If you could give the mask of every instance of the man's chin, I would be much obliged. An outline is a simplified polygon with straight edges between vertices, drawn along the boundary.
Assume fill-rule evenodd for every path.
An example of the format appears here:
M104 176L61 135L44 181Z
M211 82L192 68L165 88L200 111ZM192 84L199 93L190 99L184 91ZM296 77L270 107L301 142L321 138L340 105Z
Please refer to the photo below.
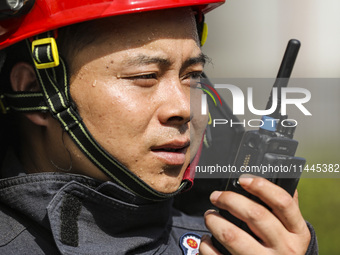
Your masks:
M158 180L151 183L148 183L150 187L159 192L164 193L172 193L177 191L182 181L182 179L180 179L173 177L164 177L160 180Z

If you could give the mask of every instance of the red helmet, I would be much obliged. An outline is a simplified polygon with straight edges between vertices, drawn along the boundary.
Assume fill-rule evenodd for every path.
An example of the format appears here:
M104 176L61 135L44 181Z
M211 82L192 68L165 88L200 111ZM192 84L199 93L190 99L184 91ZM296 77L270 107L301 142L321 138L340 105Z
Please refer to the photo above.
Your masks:
M0 50L22 40L47 31L76 23L110 16L147 11L164 9L188 6L192 6L203 13L206 13L224 3L225 0L132 0L42 0L2 0L0 7Z

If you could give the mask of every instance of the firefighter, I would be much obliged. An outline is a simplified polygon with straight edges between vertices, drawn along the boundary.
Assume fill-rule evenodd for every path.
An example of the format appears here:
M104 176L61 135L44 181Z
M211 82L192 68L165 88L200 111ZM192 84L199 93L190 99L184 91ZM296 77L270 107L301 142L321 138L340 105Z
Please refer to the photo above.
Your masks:
M201 142L207 119L196 112L190 110L190 97L201 92L192 92L192 82L201 76L206 59L199 46L205 37L203 15L224 2L220 0L195 0L137 1L85 0L81 1L53 0L2 1L0 14L1 116L2 161L0 191L0 250L2 254L195 254L218 254L207 235L211 233L226 247L237 254L249 254L250 250L262 255L274 250L283 255L289 250L301 254L312 254L315 244L314 231L310 232L294 200L288 199L283 190L263 179L247 183L245 179L239 180L246 189L264 199L276 209L272 213L246 200L238 202L236 213L254 225L263 241L259 242L235 229L215 212L208 211L204 217L190 217L172 208L172 198L191 187L193 180L192 167L199 157ZM229 208L233 195L213 192L211 199L214 204L225 209L236 210L234 205ZM244 215L237 210L252 208L254 215ZM260 186L265 187L266 193L258 190Z

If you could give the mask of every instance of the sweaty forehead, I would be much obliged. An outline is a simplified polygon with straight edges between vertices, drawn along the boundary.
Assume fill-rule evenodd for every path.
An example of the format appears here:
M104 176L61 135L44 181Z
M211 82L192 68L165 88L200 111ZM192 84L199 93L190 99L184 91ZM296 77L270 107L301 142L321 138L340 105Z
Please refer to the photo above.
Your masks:
M192 38L198 41L195 19L192 10L188 8L180 8L176 9L164 10L117 16L96 21L95 27L98 29L98 36L102 42L109 40L113 40L117 43L121 43L127 46L133 46L133 44L139 44L156 39L163 38Z
M199 48L198 38L195 19L193 11L189 8L179 8L174 9L146 12L112 17L98 20L85 24L79 31L84 31L85 27L89 38L92 38L89 43L75 51L80 54L74 54L70 65L74 72L79 68L79 64L98 58L105 56L110 53L129 50L141 47L159 39L193 39Z

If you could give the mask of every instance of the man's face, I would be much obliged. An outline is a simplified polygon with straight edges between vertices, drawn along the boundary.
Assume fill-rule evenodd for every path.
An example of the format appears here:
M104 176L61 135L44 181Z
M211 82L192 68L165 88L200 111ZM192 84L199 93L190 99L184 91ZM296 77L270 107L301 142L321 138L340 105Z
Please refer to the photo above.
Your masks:
M101 146L149 185L159 191L168 193L177 190L185 171L198 149L206 124L206 119L197 114L190 111L190 80L200 75L203 69L204 58L198 45L195 23L191 11L184 9L177 9L117 17L96 21L97 37L95 41L81 50L72 61L71 94L88 129Z

